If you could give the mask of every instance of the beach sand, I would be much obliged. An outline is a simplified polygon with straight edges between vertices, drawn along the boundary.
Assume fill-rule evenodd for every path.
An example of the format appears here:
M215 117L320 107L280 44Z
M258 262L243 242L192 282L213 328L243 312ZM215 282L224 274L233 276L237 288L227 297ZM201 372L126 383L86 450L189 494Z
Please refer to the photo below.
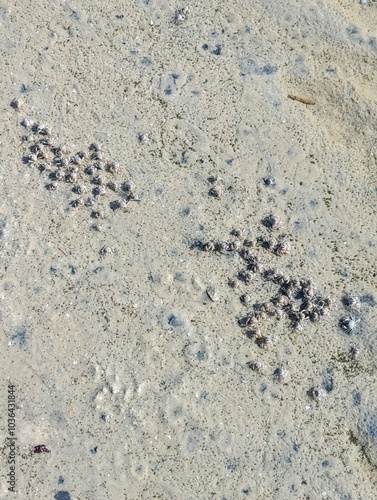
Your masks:
M0 145L1 375L0 421L1 463L0 498L73 500L200 499L374 499L377 485L376 328L376 121L377 3L346 0L265 2L226 1L186 4L156 2L22 1L1 3ZM295 278L301 287L289 304L273 314L254 315L258 304L270 304ZM11 438L15 438L15 495L9 491ZM317 310L298 320L305 290ZM266 240L272 237L290 247L290 254L280 256ZM15 431L8 424L10 385L15 396ZM262 222L270 213L281 220L281 228L267 228ZM257 255L257 267L245 275L244 270ZM281 277L274 280L265 272L271 269ZM241 329L242 317L250 324Z

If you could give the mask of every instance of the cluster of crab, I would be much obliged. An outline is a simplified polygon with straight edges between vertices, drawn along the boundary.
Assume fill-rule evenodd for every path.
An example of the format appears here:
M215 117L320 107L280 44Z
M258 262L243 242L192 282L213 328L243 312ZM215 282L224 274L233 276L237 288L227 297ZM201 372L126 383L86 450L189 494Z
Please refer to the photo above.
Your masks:
M254 254L252 249L260 247L278 256L289 255L291 248L290 242L282 238L277 238L270 236L259 236L256 240L246 239L242 242L238 240L211 240L201 244L201 250L209 252L218 252L224 254L231 252L238 252L243 259L247 262L249 266L257 268L258 271L261 271L263 266L259 261L259 257ZM270 214L262 220L262 224L271 231L276 231L281 228L281 220L278 216ZM233 230L231 234L237 237L242 236L242 231L238 230ZM244 280L247 281L245 274Z
M251 330L247 331L247 336L256 340L258 345L265 342L264 336L260 332L259 325L265 321L268 317L280 320L286 318L290 321L290 325L297 330L302 330L304 326L307 322L317 322L328 315L333 303L332 299L321 295L316 292L314 283L310 280L291 277L279 271L269 269L261 273L262 277L266 280L278 286L277 293L267 302L257 303L253 305L253 310L239 320L240 327L251 327Z
M265 266L262 262L258 253L259 249L264 249L277 256L289 255L291 247L290 242L282 238L275 238L270 235L261 236L254 240L250 239L226 241L214 240L200 243L201 250L224 254L233 252L239 255L246 265L238 272L237 279L249 285L258 276L263 280L277 286L276 292L267 302L255 303L249 313L238 320L239 326L243 328L247 327L246 336L256 342L259 347L267 348L274 342L261 331L261 327L268 318L279 320L287 318L294 329L302 330L306 322L318 322L328 314L332 306L332 299L318 294L314 284L311 280L290 276L280 271ZM278 216L270 214L260 222L271 232L279 231L282 227L282 221ZM245 304L250 303L251 297L247 294L242 294L239 299ZM243 235L242 231L234 230L231 234L239 238ZM233 288L237 288L237 280L231 279L228 284Z
M127 210L130 202L140 200L135 191L135 186L130 180L122 181L117 179L122 172L122 168L119 163L105 161L105 152L101 144L93 143L87 149L76 152L72 152L68 146L58 144L50 127L42 123L36 123L25 118L20 124L28 131L22 138L23 143L27 145L28 151L23 158L23 163L36 168L47 177L46 190L55 191L63 184L67 184L74 197L70 202L71 207L90 207L90 217L97 219L105 218L104 209L106 205L113 211L119 209ZM116 199L108 202L104 201L108 194L117 195ZM97 224L94 228L101 228Z

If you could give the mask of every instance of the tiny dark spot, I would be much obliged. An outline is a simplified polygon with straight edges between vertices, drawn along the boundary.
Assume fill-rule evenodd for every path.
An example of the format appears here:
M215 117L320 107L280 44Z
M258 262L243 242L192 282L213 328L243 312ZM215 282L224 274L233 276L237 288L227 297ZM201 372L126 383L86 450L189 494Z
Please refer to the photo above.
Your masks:
M115 15L116 19L120 20L124 18L124 15L116 15L116 17Z
M249 495L250 491L250 489L248 488L244 488L241 490L241 494L242 493L245 495Z
M28 92L29 89L25 84L21 84L21 85L20 89L21 93L25 93Z
M324 460L321 465L323 465L321 466L325 468L329 467L330 464L328 460Z
M234 159L232 158L230 158L226 160L226 163L230 166L232 166L234 161Z
M221 55L222 51L221 45L216 45L216 48L211 52L215 55Z
M327 378L323 381L322 385L326 392L328 393L332 391L334 387L333 379L331 378L327 379Z
M64 482L64 478L61 476L59 476L58 480L58 484L63 484Z
M201 362L202 361L204 361L207 357L206 352L204 351L199 350L196 354L196 356L197 360Z
M140 62L142 66L148 67L149 66L153 63L152 62L149 58L145 57L143 58L142 58Z
M119 201L117 200L115 201L111 201L109 204L110 209L114 211L118 209L119 209Z
M159 195L163 194L163 189L159 187L155 189L155 193L157 196L161 196Z
M232 459L227 459L225 467L226 467L226 469L232 472L236 470L238 465L238 460L235 458L230 458Z
M277 67L269 64L267 64L262 68L261 73L266 75L270 75L276 72L277 72Z
M11 337L11 342L15 344L18 344L18 346L20 349L24 349L26 346L27 341L27 337L28 337L25 329L24 328L20 328L22 329L17 330L15 334Z
M172 89L170 85L168 87L164 89L165 96L166 95L171 95L172 93Z
M281 430L277 431L277 436L281 438L284 438L286 436L286 432L284 430Z
M175 82L177 79L179 79L180 76L177 74L172 74L172 77Z
M170 314L168 318L168 324L174 327L178 327L183 325L183 322L173 314Z
M75 275L76 273L76 269L73 265L69 265L69 270L71 275Z
M358 297L360 298L360 302L363 303L367 304L369 306L375 306L376 304L376 302L373 296L368 294Z
M202 47L203 50L207 51L209 48L208 44L203 44Z
M293 442L293 446L292 446L294 451L297 453L298 452L300 448L298 444L294 443Z
M57 272L57 268L53 267L50 267L50 274L56 274Z
M188 156L184 153L181 157L180 162L182 165L188 164L189 160Z
M375 416L374 415L368 423L367 428L368 433L371 438L376 439L377 437L377 417Z
M347 28L346 32L350 35L358 34L359 33L359 29L357 27L353 26L348 28Z
M355 392L352 396L354 406L358 406L361 405L362 397L362 396L360 392Z
M98 450L98 446L95 446L90 449L90 450L92 454L96 454Z
M183 217L187 217L190 213L190 211L191 211L189 207L186 207L182 209L181 213Z
M205 401L209 400L208 399L209 393L205 391L203 391L202 393L201 391L199 398L200 396L200 400Z
M54 418L57 424L60 424L64 422L65 421L64 414L62 412L58 411L54 411L52 415Z

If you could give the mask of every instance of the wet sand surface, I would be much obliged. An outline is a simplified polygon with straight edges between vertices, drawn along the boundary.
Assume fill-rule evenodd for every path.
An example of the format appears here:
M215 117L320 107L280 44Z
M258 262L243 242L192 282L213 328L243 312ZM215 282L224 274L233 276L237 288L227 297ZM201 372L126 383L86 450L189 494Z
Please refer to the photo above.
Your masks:
M13 383L16 397L16 489L18 498L111 499L374 499L377 485L376 328L376 122L377 3L352 1L206 2L189 5L161 2L32 2L25 0L0 4L1 39L0 200L1 312L1 498L8 498L7 387ZM35 446L43 444L50 452L35 453ZM311 100L312 104L289 98L288 94Z

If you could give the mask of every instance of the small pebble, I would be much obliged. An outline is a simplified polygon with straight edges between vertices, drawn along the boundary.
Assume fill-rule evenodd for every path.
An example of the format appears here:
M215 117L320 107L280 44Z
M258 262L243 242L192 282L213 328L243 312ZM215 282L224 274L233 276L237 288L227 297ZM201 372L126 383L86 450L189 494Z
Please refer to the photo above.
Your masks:
M217 290L214 286L208 286L206 290L206 292L208 296L212 302L217 302L220 300L220 296Z
M273 374L273 377L275 380L280 382L288 377L289 373L287 369L282 367L280 367L276 369Z
M242 294L244 295L241 295L240 299L242 303L246 303L245 304L250 302L251 300L251 296L247 294Z
M263 363L256 361L251 361L247 363L246 362L246 366L251 369L251 370L261 374L265 373L266 369L266 367Z

